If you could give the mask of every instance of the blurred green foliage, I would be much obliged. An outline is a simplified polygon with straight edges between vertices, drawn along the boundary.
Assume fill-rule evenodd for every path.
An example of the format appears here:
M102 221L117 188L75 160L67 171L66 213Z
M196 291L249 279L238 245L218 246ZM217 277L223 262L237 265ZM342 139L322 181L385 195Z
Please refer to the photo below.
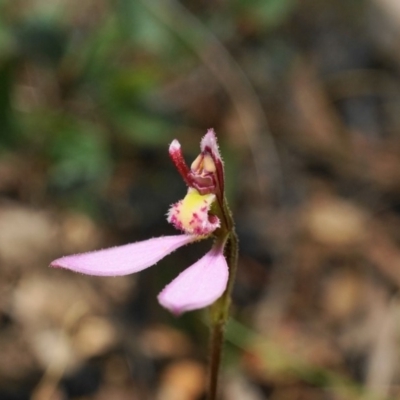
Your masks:
M244 0L235 0L233 2L236 13L239 15L243 13L248 15L254 23L266 30L276 27L283 23L288 16L292 13L297 4L297 0L252 0L248 1Z
M190 95L192 101L187 104L169 93L170 87L190 78L192 73L204 67L197 57L209 46L204 33L194 21L198 21L225 41L235 40L243 20L257 28L269 30L282 23L297 6L294 0L243 1L236 0L231 3L210 5L188 1L183 3L173 2L120 0L115 2L101 1L61 1L57 2L23 1L0 1L0 152L20 152L33 155L46 166L45 187L64 195L64 200L74 196L73 191L86 192L89 202L96 191L103 190L120 161L117 148L131 149L132 154L142 150L165 151L167 144L179 133L178 138L186 137L188 151L195 154L198 141L205 130L225 117L217 109L213 115L200 110L208 104L202 90L224 91L215 81L204 87L200 82L191 93L186 93L184 87L176 92L180 96ZM235 170L236 157L232 155L229 165ZM225 110L226 98L216 105ZM234 195L235 185L228 185L230 195ZM165 24L166 19L173 21L172 25ZM219 132L223 144L223 132Z

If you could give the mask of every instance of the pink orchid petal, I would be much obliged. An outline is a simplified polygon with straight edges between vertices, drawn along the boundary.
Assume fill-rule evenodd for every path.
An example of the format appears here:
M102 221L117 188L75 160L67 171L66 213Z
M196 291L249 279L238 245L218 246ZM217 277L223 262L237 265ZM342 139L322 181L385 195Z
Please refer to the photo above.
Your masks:
M206 135L202 138L200 147L201 147L202 154L209 152L211 155L216 167L216 173L220 192L223 193L224 191L224 183L225 181L224 176L224 172L223 161L220 154L214 129L210 128L207 132Z
M222 159L218 147L216 135L214 129L210 128L207 132L205 136L202 138L200 147L203 153L208 150L212 155L215 162L217 160L222 163Z
M211 304L221 296L225 290L227 285L229 272L228 267L221 248L214 248L194 264L185 270L176 278L171 283L166 286L158 296L158 300L161 305L177 315L187 311L202 308Z
M199 238L193 235L175 235L156 238L125 245L110 248L86 253L62 257L52 262L50 266L64 268L85 274L101 276L111 276L126 275L140 271L153 265L163 258L177 249Z

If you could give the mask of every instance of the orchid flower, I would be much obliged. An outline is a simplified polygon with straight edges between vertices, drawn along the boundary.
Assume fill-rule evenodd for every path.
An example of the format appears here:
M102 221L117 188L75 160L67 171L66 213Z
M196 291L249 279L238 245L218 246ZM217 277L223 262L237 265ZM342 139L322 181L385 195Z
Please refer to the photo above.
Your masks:
M164 236L147 240L101 250L62 257L52 262L51 266L64 268L87 275L108 276L126 275L144 270L184 245L213 236L214 243L210 251L183 272L163 289L158 296L159 303L177 316L183 312L209 306L222 296L227 288L230 272L224 252L232 226L232 219L226 204L224 193L224 174L223 163L219 151L214 130L210 128L201 141L201 152L189 168L184 160L179 142L174 139L169 148L169 155L188 187L188 192L183 199L172 205L167 215L167 221L183 233L178 235Z

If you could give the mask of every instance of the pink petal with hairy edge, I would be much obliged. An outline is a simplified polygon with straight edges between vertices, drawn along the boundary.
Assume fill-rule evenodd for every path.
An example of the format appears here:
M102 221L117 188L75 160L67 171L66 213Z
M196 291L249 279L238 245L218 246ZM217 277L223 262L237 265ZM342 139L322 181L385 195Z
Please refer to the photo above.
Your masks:
M208 147L209 150L214 157L214 161L217 160L222 163L222 159L220 154L214 129L210 128L207 132L205 136L202 138L200 147L202 152L205 152Z
M221 246L213 248L204 256L194 264L186 269L176 278L162 290L158 297L159 303L176 315L191 310L202 308L210 305L220 297L225 290L227 285L229 272L226 260L222 252Z
M198 239L197 235L175 235L161 237L96 251L63 257L53 261L50 265L53 267L59 267L69 269L81 273L89 275L106 276L113 276L126 275L140 271L153 265L166 256L180 247L185 245Z

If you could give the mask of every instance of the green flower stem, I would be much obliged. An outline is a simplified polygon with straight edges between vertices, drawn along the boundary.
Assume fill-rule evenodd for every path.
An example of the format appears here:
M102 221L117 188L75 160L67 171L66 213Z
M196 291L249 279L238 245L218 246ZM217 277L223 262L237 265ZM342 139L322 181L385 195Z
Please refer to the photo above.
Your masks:
M225 323L221 322L217 323L212 323L211 327L210 342L210 353L209 364L210 362L208 389L208 395L207 400L216 400L217 398L218 383L220 366L221 362L222 351L224 340Z
M207 400L217 400L219 372L221 361L224 339L225 327L229 317L229 312L231 301L231 295L235 279L238 256L238 238L234 228L233 218L225 199L222 209L226 223L222 226L221 233L217 240L221 238L226 243L224 253L229 269L229 275L227 287L223 294L211 307L211 323L210 346L210 365L208 389L208 395Z

